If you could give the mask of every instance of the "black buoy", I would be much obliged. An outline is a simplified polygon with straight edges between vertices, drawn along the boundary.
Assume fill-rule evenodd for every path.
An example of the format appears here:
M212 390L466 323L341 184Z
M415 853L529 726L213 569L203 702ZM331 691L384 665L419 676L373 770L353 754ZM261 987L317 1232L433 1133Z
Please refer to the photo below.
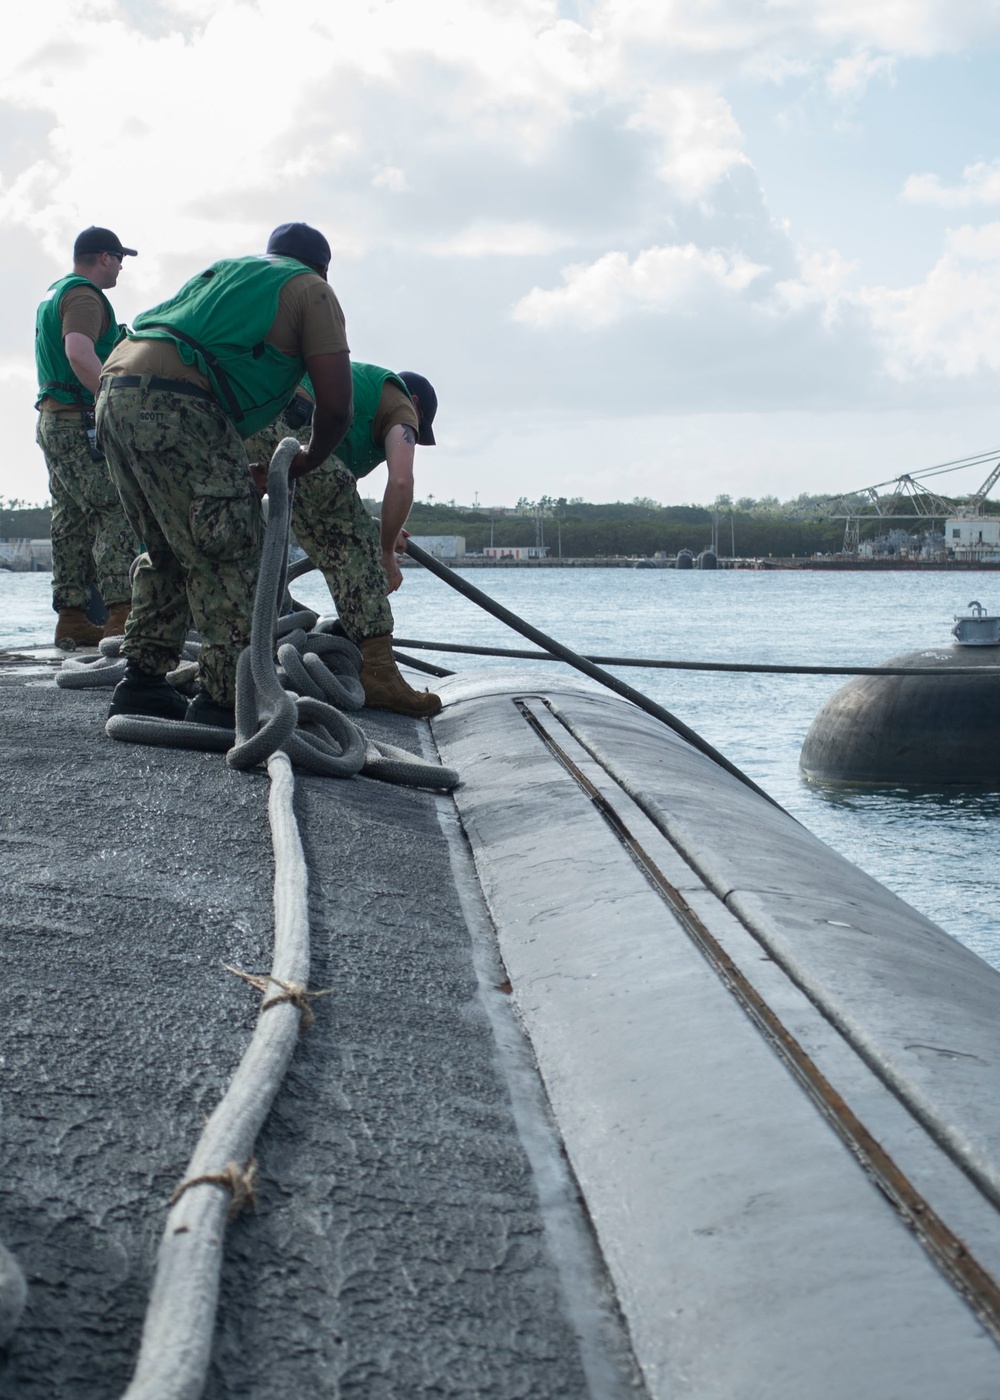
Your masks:
M696 566L700 569L716 569L718 565L717 556L713 550L709 549L705 549L697 555Z
M676 558L676 562L675 567L679 569L690 569L694 567L694 559L691 551L685 548L678 551Z
M990 667L989 675L860 676L841 687L822 708L809 730L800 754L800 768L809 781L886 786L931 786L960 784L999 789L1000 779L1000 646L954 646L908 653L885 662L885 666L931 668L945 672L951 668Z

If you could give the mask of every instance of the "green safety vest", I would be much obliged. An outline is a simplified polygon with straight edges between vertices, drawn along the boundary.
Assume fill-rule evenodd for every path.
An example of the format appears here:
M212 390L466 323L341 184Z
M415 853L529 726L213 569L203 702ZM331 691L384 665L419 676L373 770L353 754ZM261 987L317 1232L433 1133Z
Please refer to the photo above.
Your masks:
M354 408L352 423L345 437L335 449L335 454L349 469L357 480L369 474L385 460L384 443L375 442L373 433L375 420L385 382L390 381L396 384L411 398L407 385L392 371L362 362L352 361L353 398ZM311 381L306 374L301 381L304 388L315 398Z
M246 438L274 420L303 374L304 362L301 356L289 356L264 340L273 324L282 287L291 279L311 271L295 259L258 255L218 261L185 284L174 297L137 316L128 339L171 341L184 361L209 380L223 410Z
M64 292L75 286L87 286L98 293L109 319L108 328L95 343L95 351L102 365L122 335L122 328L117 325L113 309L103 292L85 276L70 274L52 284L36 312L35 351L39 390L36 409L44 396L49 396L60 402L90 408L94 406L94 396L79 380L72 368L66 352L59 308Z

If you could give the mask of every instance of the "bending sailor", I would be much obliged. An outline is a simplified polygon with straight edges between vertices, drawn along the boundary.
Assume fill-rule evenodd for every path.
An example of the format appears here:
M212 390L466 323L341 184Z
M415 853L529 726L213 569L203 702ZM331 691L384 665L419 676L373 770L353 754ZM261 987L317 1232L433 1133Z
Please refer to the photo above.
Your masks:
M434 692L413 690L399 671L392 653L393 614L387 597L403 583L398 556L405 551L405 522L413 502L415 445L436 445L432 426L437 408L437 395L426 377L409 371L397 374L380 366L353 362L354 422L337 449L318 470L297 484L292 509L292 526L296 539L326 578L346 636L363 652L361 679L368 706L426 718L439 712L442 702ZM246 443L249 456L258 460L262 489L267 464L279 439L290 434L302 439L313 412L312 383L307 375L275 424ZM378 529L363 504L356 484L384 462L388 471Z
M233 727L237 660L250 639L253 603L263 539L262 513L242 439L271 422L307 369L315 388L316 406L309 443L292 459L290 478L309 473L326 460L351 423L352 383L343 312L326 279L331 253L326 237L306 224L291 222L272 232L266 254L219 260L185 284L173 298L137 316L134 328L106 361L97 408L98 429L129 520L146 545L133 581L132 604L122 650L128 661L125 677L115 689L109 714L146 714ZM164 678L179 662L190 615L203 640L199 664L201 688L188 706Z

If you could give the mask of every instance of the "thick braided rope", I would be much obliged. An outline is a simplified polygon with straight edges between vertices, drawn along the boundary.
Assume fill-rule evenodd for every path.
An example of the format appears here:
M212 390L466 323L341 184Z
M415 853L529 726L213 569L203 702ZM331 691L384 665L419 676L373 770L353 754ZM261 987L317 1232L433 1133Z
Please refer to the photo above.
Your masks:
M237 744L227 752L227 764L236 769L251 768L282 746L298 768L321 775L344 777L360 773L389 782L450 789L460 781L454 770L425 762L399 748L368 739L341 711L361 708L365 695L357 677L362 657L353 644L324 632L306 633L304 624L317 624L316 614L304 610L278 620L277 608L285 593L290 510L287 470L276 471L277 451L268 478L269 515L255 604L251 645L242 655L237 676ZM274 646L280 632L283 641L277 652L282 675L274 668ZM300 694L295 701L283 687L282 681ZM296 440L284 439L278 452Z
M222 1257L221 1243L231 1208L253 1194L252 1148L283 1078L299 1033L300 1013L290 1002L258 1016L255 1032L221 1102L209 1119L171 1203L159 1252L135 1373L126 1393L127 1400L198 1400L204 1387L211 1351ZM272 975L277 982L308 986L309 940L306 864L293 807L294 779L287 755L275 753L266 761L271 782L268 810L275 864L274 899L275 936ZM282 476L286 475L290 457L285 440L274 457Z
M177 1190L173 1194L159 1251L135 1373L124 1400L198 1400L203 1391L211 1353L226 1224L234 1208L253 1200L253 1146L285 1074L298 1037L302 1016L299 999L289 998L261 1008L251 1041L222 1099L208 1121ZM309 984L309 936L306 864L293 808L294 780L288 756L278 751L266 761L271 782L268 811L275 859L274 909L275 933L273 968L267 981L304 990Z
M100 688L112 688L124 677L126 660L120 655L123 636L102 639L99 645L99 655L92 657L67 656L55 677L56 686L67 689ZM184 644L181 662L177 669L168 676L168 680L182 681L192 676L201 648L201 643L189 638Z

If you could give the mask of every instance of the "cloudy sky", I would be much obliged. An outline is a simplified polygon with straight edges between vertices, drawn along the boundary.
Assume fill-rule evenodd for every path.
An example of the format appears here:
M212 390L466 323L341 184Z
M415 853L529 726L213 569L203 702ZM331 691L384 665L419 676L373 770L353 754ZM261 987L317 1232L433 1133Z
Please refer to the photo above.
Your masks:
M999 0L335 0L45 0L40 20L26 7L6 19L0 63L0 276L6 313L0 325L0 411L6 434L1 495L42 501L48 488L34 433L33 313L43 290L69 268L73 236L91 222L110 226L141 255L128 261L112 301L121 320L162 299L215 257L260 251L275 223L301 218L323 229L335 250L329 277L342 302L355 357L427 374L439 391L438 447L418 452L418 496L494 505L545 495L669 503L855 488L1000 445L1000 137L995 114ZM973 478L944 478L957 490L979 485Z

